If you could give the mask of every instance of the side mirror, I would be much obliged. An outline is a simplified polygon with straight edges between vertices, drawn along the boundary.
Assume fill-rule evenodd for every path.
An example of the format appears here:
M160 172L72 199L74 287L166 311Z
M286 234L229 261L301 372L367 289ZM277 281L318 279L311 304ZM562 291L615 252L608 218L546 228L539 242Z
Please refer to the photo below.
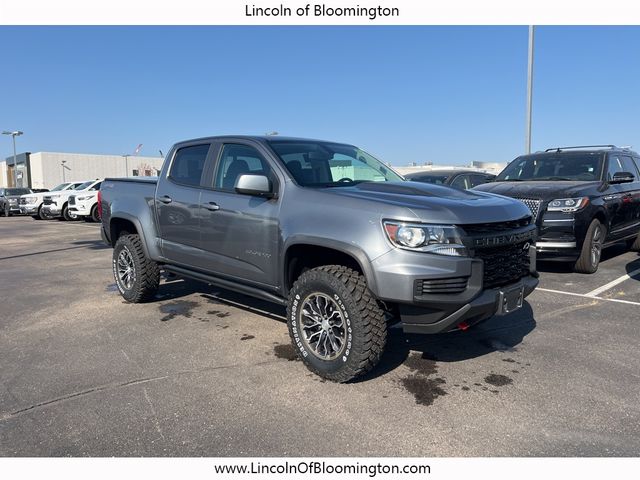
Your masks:
M635 176L630 172L618 172L616 173L615 173L612 179L609 183L615 184L632 182L635 180Z
M235 191L238 193L269 198L273 198L275 194L273 191L272 184L268 177L263 175L243 174L236 180Z

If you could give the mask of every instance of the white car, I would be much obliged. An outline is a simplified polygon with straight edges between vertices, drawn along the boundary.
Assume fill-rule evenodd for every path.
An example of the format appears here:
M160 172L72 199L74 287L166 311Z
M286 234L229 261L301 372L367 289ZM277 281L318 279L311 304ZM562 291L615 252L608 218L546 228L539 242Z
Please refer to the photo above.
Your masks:
M77 195L82 193L97 192L100 188L101 180L97 179L82 183L72 190L64 190L57 192L50 192L44 196L43 204L41 209L46 218L60 218L68 221L77 219L76 215L70 211L69 199L71 195Z
M73 190L81 185L84 182L67 182L59 185L47 192L33 193L23 195L19 198L18 203L21 214L31 215L34 219L38 220L47 218L42 211L44 197L62 191Z
M96 184L92 190L83 192L78 192L71 195L68 202L70 214L75 216L82 217L87 221L100 222L100 217L98 209L98 192L101 184Z

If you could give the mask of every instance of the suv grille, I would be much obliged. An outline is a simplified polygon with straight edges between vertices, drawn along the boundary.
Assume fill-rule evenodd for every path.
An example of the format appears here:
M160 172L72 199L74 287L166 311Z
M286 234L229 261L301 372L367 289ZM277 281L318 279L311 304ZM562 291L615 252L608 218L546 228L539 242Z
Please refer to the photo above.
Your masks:
M25 198L20 198L18 202L20 206L21 205L26 205L27 203Z
M487 289L499 287L515 282L529 274L530 264L529 249L526 248L529 242L523 242L510 245L503 245L499 247L495 247L476 249L475 257L484 260L484 288Z
M542 200L538 199L512 197L524 203L531 211L533 216L534 222L537 220Z
M454 277L456 278L451 278L428 280L416 280L415 296L420 296L426 294L440 294L459 293L464 291L467 287L468 277Z
M43 204L46 205L51 205L53 202L50 196L45 196L43 200Z

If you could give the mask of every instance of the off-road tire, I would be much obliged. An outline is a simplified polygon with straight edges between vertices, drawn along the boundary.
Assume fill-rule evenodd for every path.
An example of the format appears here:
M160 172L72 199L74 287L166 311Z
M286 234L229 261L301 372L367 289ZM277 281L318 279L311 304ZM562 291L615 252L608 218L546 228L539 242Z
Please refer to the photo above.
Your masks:
M295 282L289 294L287 313L289 333L294 347L299 357L309 370L326 379L341 383L349 381L366 373L376 366L384 351L387 335L387 327L383 310L367 286L365 278L359 273L347 267L338 265L328 265L305 271ZM344 346L338 357L332 360L325 360L316 355L301 336L299 325L305 299L316 293L324 294L335 300L346 326L347 336Z
M90 213L90 217L91 221L96 222L94 223L99 223L101 220L98 209L98 205L96 203L92 208Z
M600 254L602 251L602 245L606 237L606 227L597 219L593 219L588 228L582 248L580 256L574 266L574 270L579 273L584 273L591 274L597 271L600 261L600 256L599 254L595 260L592 255L592 250L596 241L600 242ZM595 237L597 229L599 229L598 241Z
M160 270L156 262L152 261L145 255L140 237L134 233L120 236L116 242L113 252L112 259L112 268L115 282L119 292L126 301L132 303L142 303L153 298L159 287L160 275ZM131 257L133 264L134 279L129 289L118 276L118 259L120 254L123 250L127 250Z
M627 240L627 246L629 250L635 252L639 252L640 250L640 234L635 237Z

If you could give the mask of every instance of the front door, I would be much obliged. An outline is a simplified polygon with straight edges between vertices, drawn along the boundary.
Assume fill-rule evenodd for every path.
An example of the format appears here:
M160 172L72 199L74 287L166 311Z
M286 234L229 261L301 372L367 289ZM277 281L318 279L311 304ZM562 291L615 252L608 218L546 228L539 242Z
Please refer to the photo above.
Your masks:
M270 286L276 286L278 282L279 227L278 215L280 204L279 200L236 193L234 189L237 180L241 174L256 174L268 176L274 185L278 184L277 176L264 155L251 145L239 143L225 143L221 147L216 168L211 177L209 188L203 189L200 201L200 208L202 263L203 268L218 274L251 283Z

